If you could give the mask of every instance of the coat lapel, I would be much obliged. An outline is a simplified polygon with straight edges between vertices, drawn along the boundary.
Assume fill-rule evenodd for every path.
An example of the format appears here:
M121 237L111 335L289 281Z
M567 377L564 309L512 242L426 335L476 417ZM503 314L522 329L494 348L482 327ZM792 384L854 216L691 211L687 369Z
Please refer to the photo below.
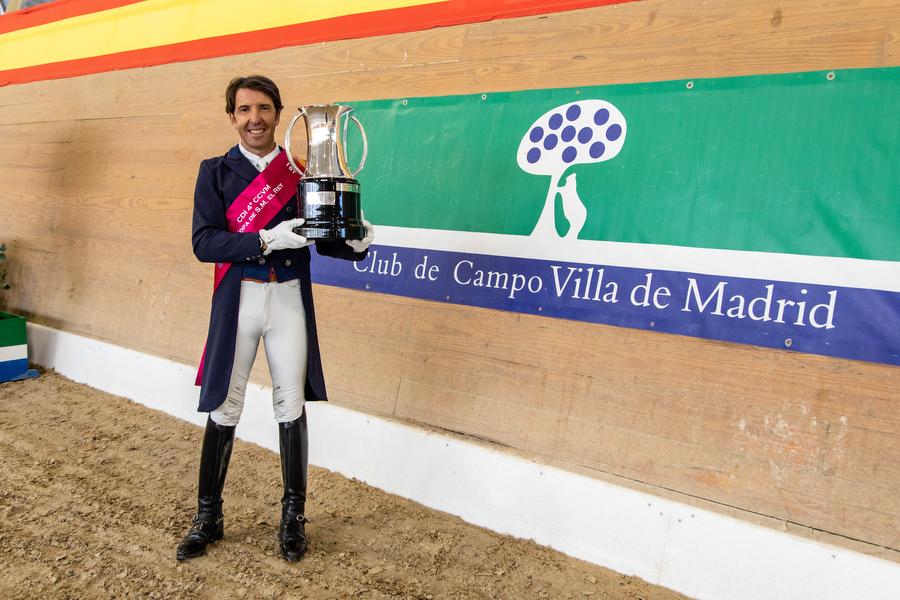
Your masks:
M240 151L237 144L228 151L225 157L224 164L240 177L248 183L254 180L259 174L255 167L246 159Z

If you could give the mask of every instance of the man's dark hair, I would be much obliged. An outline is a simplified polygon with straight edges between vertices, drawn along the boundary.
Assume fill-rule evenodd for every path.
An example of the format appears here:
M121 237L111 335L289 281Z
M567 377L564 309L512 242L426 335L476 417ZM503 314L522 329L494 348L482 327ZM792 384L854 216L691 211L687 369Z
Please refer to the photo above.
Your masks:
M225 93L226 105L226 114L233 114L236 108L235 103L236 94L238 89L245 88L264 93L270 97L277 114L283 109L283 106L278 88L272 80L264 76L258 75L251 75L244 77L239 77L232 79L227 88Z

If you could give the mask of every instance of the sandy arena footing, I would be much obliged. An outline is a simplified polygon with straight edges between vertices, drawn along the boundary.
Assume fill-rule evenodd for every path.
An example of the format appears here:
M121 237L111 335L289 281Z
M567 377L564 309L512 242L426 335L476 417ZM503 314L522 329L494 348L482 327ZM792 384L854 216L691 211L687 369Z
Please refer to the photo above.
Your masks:
M570 557L531 542L500 535L328 471L310 466L309 523L310 551L300 563L288 564L278 556L276 543L281 491L279 457L270 451L237 439L225 489L225 539L214 545L206 557L182 563L175 561L175 546L186 531L195 507L196 471L202 430L179 419L69 380L51 371L34 380L0 384L0 564L0 598L326 598L495 599L557 598L655 600L686 598L678 593Z

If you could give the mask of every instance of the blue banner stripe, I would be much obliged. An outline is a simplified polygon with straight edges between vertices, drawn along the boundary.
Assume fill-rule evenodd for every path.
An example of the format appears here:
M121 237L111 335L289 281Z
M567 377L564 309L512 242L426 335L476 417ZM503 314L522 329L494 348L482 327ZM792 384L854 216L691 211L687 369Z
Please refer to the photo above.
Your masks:
M317 283L467 305L657 331L846 358L900 365L900 293L865 289L718 276L682 272L531 259L387 246L372 246L366 260L356 263L318 257L314 252L313 281Z
M28 371L28 360L25 358L0 362L0 381L8 381L24 374Z

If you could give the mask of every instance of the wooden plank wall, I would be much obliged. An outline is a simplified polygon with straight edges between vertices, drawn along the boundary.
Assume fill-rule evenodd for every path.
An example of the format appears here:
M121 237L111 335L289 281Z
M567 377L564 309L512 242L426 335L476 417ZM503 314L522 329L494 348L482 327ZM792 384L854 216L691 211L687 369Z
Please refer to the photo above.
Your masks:
M211 282L211 269L194 261L190 246L191 197L199 159L221 153L236 140L223 111L222 90L232 75L266 72L280 83L287 104L499 91L900 64L900 14L896 0L645 0L623 5L282 50L0 88L0 240L9 246L11 284L5 306L46 325L194 364L204 341ZM755 519L760 515L809 528L833 543L852 543L898 561L900 546L900 368L655 333L436 303L318 286L317 307L332 401L341 405L467 434L603 477L616 476ZM265 381L265 370L258 365L254 377Z

